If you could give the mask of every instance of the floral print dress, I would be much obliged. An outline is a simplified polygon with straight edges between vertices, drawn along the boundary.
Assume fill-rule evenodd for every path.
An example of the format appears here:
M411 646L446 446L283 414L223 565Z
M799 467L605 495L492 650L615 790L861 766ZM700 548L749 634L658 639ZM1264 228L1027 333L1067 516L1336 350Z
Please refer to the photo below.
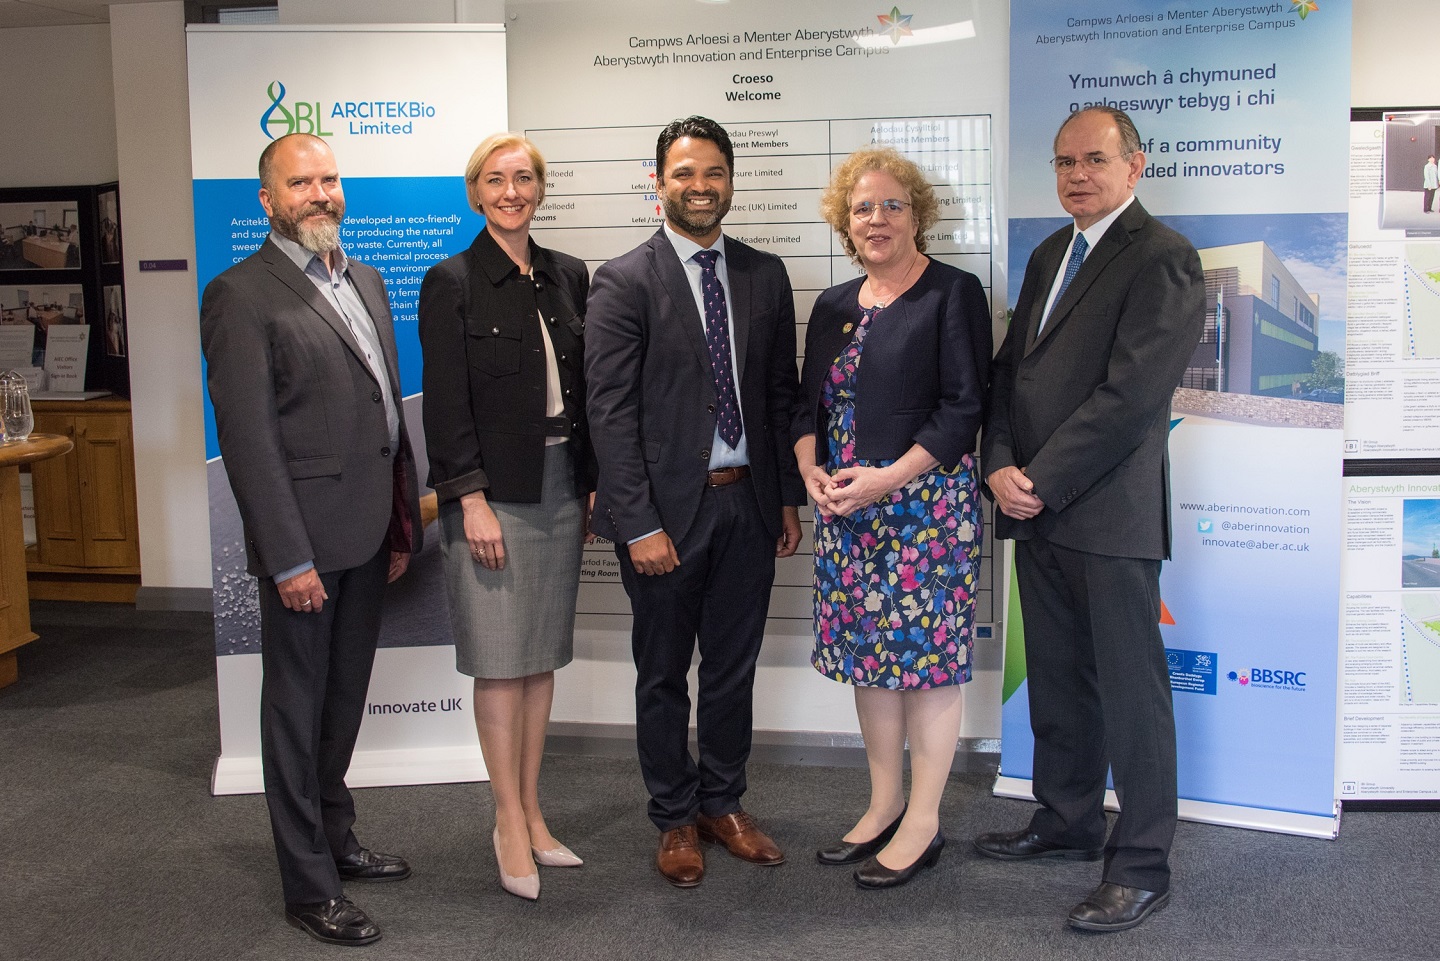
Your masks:
M957 684L970 680L974 613L981 539L981 520L973 456L967 454L955 470L932 469L880 502L846 517L823 514L817 507L814 531L816 635L812 664L825 676L840 682L902 690ZM862 461L854 457L856 429L855 393L866 332L883 309L876 307L862 310L851 341L832 366L822 391L829 437L828 471L855 466L887 466L894 461Z

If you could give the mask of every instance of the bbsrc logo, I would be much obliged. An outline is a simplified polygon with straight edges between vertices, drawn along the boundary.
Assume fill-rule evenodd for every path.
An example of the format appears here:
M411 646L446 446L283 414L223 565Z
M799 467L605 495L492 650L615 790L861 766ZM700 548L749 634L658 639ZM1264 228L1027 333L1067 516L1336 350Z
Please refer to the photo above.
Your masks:
M287 90L281 81L275 80L266 89L271 103L260 118L260 128L270 140L293 133L306 133L321 137L331 137L332 133L323 129L321 103L295 100L289 109L283 103Z
M1308 672L1266 668L1252 668L1247 670L1227 672L1227 679L1244 687L1296 691L1306 690Z

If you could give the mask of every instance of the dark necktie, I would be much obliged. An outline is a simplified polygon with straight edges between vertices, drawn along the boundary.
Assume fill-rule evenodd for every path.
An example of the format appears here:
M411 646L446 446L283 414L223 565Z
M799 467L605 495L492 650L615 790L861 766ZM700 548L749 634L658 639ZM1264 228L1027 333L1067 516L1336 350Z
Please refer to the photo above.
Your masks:
M706 337L718 403L717 425L721 438L734 450L737 446L743 433L732 368L731 343L725 294L715 269L719 254L716 250L701 250L691 258L701 266L701 287L705 313Z

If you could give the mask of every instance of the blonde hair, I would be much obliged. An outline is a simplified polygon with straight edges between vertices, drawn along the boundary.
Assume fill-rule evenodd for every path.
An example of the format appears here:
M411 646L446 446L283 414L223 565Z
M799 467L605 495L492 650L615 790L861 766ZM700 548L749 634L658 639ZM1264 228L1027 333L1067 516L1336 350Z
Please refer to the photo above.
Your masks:
M846 252L852 261L858 262L857 252L849 233L851 214L851 196L858 181L864 174L874 171L882 171L894 177L907 194L916 225L914 240L919 251L925 252L927 244L924 233L939 221L939 206L933 189L918 165L891 147L868 147L855 151L836 169L821 198L820 209L822 215L839 237Z
M544 201L546 189L546 165L543 157L536 146L523 135L512 132L500 132L485 138L473 152L465 168L465 180L467 196L471 207L478 210L479 204L476 187L485 165L492 155L498 151L519 147L526 151L538 182L537 206Z

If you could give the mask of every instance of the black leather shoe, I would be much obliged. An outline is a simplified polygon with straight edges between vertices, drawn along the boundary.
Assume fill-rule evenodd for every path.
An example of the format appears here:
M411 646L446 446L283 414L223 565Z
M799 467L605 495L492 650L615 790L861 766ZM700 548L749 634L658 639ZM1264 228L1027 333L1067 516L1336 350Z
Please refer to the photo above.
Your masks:
M382 882L403 880L411 876L411 868L403 858L362 848L355 853L336 860L337 870L343 880L367 882Z
M1083 901L1070 912L1068 920L1071 926L1080 929L1099 932L1123 931L1139 925L1151 914L1168 904L1169 892L1154 892L1104 881Z
M1099 847L1090 849L1071 848L1050 842L1027 830L1011 832L996 832L979 835L973 842L975 849L984 856L1000 860L1019 861L1056 857L1084 861L1093 861L1102 857L1103 849Z
M287 922L318 940L326 943L353 946L364 946L380 940L381 931L365 912L342 895L324 902L313 903L286 904L285 913Z
M903 808L901 814L875 837L869 841L852 842L841 839L817 850L816 857L819 863L826 865L847 865L861 862L872 856L889 842L896 832L905 814Z
M853 872L857 886L869 889L879 889L896 887L906 884L922 869L933 867L938 861L945 842L942 832L937 830L936 835L918 859L908 866L900 869L891 869L884 866L873 856Z

